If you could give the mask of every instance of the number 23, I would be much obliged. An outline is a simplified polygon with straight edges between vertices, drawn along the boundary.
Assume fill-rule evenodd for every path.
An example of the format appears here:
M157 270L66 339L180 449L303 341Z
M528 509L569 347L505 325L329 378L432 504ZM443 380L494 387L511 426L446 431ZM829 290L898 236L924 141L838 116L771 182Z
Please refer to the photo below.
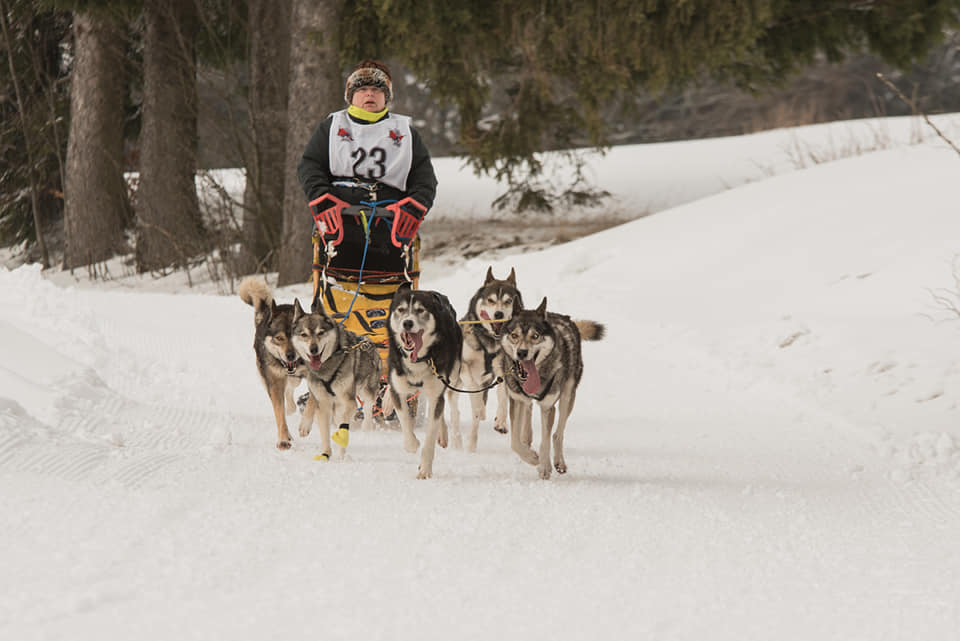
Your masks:
M382 178L386 173L386 151L380 147L374 147L368 151L362 148L358 148L352 152L351 157L355 159L353 166L353 172L356 177L363 177L376 180Z

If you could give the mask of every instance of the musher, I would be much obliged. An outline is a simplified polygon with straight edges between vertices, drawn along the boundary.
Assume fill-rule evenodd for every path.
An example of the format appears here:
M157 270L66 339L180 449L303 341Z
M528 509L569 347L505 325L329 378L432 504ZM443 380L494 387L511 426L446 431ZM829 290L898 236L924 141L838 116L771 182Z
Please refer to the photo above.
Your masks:
M297 167L298 177L309 203L328 193L351 205L366 205L380 214L387 213L382 204L410 197L420 205L416 210L422 215L432 207L436 193L437 181L428 149L408 116L389 112L394 94L389 69L377 60L364 60L357 65L347 79L344 96L348 107L330 115L316 128ZM361 216L343 216L343 238L329 264L331 270L359 271L362 261L364 273L372 275L381 272L404 273L402 250L391 241L391 220L378 216L369 221L370 237L364 260L365 235Z

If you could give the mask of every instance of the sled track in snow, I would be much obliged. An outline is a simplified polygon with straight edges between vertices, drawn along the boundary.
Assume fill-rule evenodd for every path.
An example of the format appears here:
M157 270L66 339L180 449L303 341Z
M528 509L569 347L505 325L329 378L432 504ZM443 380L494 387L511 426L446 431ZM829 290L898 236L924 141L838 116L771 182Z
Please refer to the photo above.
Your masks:
M196 409L138 403L115 393L104 387L98 387L93 395L87 387L80 395L70 391L56 403L63 410L55 426L49 426L22 411L7 411L0 415L0 472L15 471L60 478L69 481L95 483L114 483L133 488L141 487L162 474L166 468L195 456L198 450L231 442L233 430L239 429L252 437L262 438L262 426L272 426L272 420L265 421Z
M910 515L905 518L921 517L934 526L950 525L953 530L960 522L960 502L957 498L956 487L922 481L890 481L881 487L885 490L882 494L866 495L862 504L865 511L874 515L882 515L888 518L892 515Z

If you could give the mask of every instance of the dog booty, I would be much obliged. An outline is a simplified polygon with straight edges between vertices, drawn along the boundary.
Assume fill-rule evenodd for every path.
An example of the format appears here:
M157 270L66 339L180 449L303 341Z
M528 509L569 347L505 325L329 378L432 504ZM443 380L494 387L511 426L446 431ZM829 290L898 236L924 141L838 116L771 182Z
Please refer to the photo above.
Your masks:
M319 454L318 454L313 457L313 460L318 461L328 461L330 458L330 454L326 453L327 452L323 452Z
M349 425L344 424L331 436L331 440L340 447L346 448L349 442Z

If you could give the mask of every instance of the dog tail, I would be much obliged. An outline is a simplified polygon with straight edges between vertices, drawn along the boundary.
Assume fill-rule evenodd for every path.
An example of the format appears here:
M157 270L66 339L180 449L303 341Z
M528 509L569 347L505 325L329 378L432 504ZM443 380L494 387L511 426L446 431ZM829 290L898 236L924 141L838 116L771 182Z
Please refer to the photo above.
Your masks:
M604 338L606 334L606 329L604 324L595 321L587 320L575 320L574 322L578 329L582 340L589 341L598 341Z
M240 298L247 304L257 308L264 302L268 303L273 299L271 287L260 277L250 276L241 281L237 291Z
M274 300L271 289L267 283L260 277L251 276L244 279L240 284L238 288L238 294L243 301L249 305L253 306L255 313L254 317L255 325L259 325L263 319L269 312Z

